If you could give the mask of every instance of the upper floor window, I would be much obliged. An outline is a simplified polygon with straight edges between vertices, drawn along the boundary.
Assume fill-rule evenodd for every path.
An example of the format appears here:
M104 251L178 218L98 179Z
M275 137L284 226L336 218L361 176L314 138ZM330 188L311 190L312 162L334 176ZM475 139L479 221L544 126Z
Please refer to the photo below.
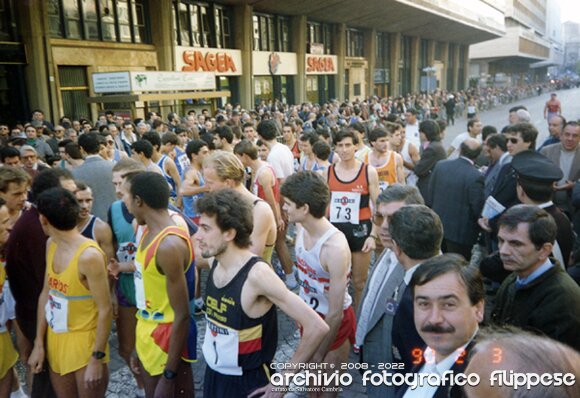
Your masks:
M364 57L364 35L362 31L350 28L347 28L346 33L346 43L347 47L346 52L346 56L351 57Z
M58 37L72 39L125 42L134 43L151 43L147 10L147 0L48 0L48 9L49 29L51 37Z
M322 44L323 46L324 54L332 54L333 44L331 29L331 25L326 23L308 22L307 25L307 31L308 51L312 52L311 47L313 43Z
M231 47L231 21L228 8L219 5L200 3L183 0L175 0L173 9L176 43L179 45L197 47L204 47L227 48Z
M0 41L16 41L17 39L16 19L13 13L14 11L14 6L12 0L0 0Z
M289 20L287 17L264 14L253 14L253 38L254 45L253 47L255 51L277 51L286 52L290 51L290 35Z

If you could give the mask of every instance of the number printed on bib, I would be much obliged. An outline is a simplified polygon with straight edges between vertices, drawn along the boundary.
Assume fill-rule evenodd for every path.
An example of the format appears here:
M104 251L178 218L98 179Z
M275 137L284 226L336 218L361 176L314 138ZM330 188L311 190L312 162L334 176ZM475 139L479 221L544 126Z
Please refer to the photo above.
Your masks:
M134 264L136 269L133 275L134 275L135 295L137 308L141 310L146 310L146 304L145 291L143 277L143 266L139 262L135 260Z
M48 300L45 307L45 316L49 326L50 326L54 333L64 333L68 332L68 301L65 297L60 297L52 292L49 292Z
M337 191L332 193L331 199L330 220L333 223L344 223L359 224L359 214L361 198L361 194L356 192L345 192Z
M205 360L208 366L213 370L220 373L228 375L240 376L244 373L242 369L238 364L239 342L238 331L216 323L207 318L206 330L202 349Z

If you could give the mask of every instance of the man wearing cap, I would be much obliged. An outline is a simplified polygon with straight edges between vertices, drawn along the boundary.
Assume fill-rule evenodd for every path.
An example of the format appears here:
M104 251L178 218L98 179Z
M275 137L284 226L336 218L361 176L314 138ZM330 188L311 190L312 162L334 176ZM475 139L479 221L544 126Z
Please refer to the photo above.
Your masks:
M553 116L561 115L562 111L561 104L557 97L556 93L551 93L551 95L550 100L546 102L544 109L544 117L548 122L548 124Z
M567 123L564 127L560 143L549 145L543 148L540 153L549 159L562 170L563 174L556 187L556 192L554 196L554 201L556 205L569 214L573 213L570 201L570 197L574 186L574 182L580 180L580 125L576 122L572 121Z

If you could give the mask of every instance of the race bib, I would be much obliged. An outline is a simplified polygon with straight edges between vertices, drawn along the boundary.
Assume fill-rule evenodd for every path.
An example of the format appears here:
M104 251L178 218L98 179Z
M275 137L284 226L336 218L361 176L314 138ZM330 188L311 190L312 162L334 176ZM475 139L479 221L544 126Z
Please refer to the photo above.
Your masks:
M332 192L330 214L330 221L333 223L344 223L359 224L359 214L361 197L361 193L351 192Z
M146 304L145 291L143 277L143 267L139 262L135 260L134 264L136 269L133 274L134 278L135 290L136 305L138 309L142 310L146 310Z
M388 188L389 184L388 182L380 181L379 182L379 188L381 192L387 188Z
M64 333L68 332L68 301L65 297L61 297L55 294L49 293L48 300L45 307L45 315L49 326L50 326L54 333Z
M240 376L244 373L242 369L238 364L239 342L238 331L231 329L215 323L206 316L207 323L204 341L202 349L205 360L208 366L213 370L220 373L228 375Z
M329 307L327 298L324 292L324 284L311 278L306 278L306 276L299 268L299 280L300 290L299 294L303 301L315 311L321 314L326 315L328 312Z
M131 262L135 259L135 255L137 250L137 247L134 242L124 242L119 244L119 247L116 254L119 262Z

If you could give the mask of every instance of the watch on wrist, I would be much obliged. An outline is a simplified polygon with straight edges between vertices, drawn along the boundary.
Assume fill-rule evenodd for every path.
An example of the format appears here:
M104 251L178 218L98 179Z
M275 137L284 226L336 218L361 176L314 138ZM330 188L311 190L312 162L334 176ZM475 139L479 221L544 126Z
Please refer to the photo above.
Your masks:
M169 380L172 380L176 378L177 377L177 373L173 371L166 369L165 369L163 373L163 377Z
M92 357L98 360L99 360L103 359L106 355L105 352L99 351L95 351L93 352L92 353Z

